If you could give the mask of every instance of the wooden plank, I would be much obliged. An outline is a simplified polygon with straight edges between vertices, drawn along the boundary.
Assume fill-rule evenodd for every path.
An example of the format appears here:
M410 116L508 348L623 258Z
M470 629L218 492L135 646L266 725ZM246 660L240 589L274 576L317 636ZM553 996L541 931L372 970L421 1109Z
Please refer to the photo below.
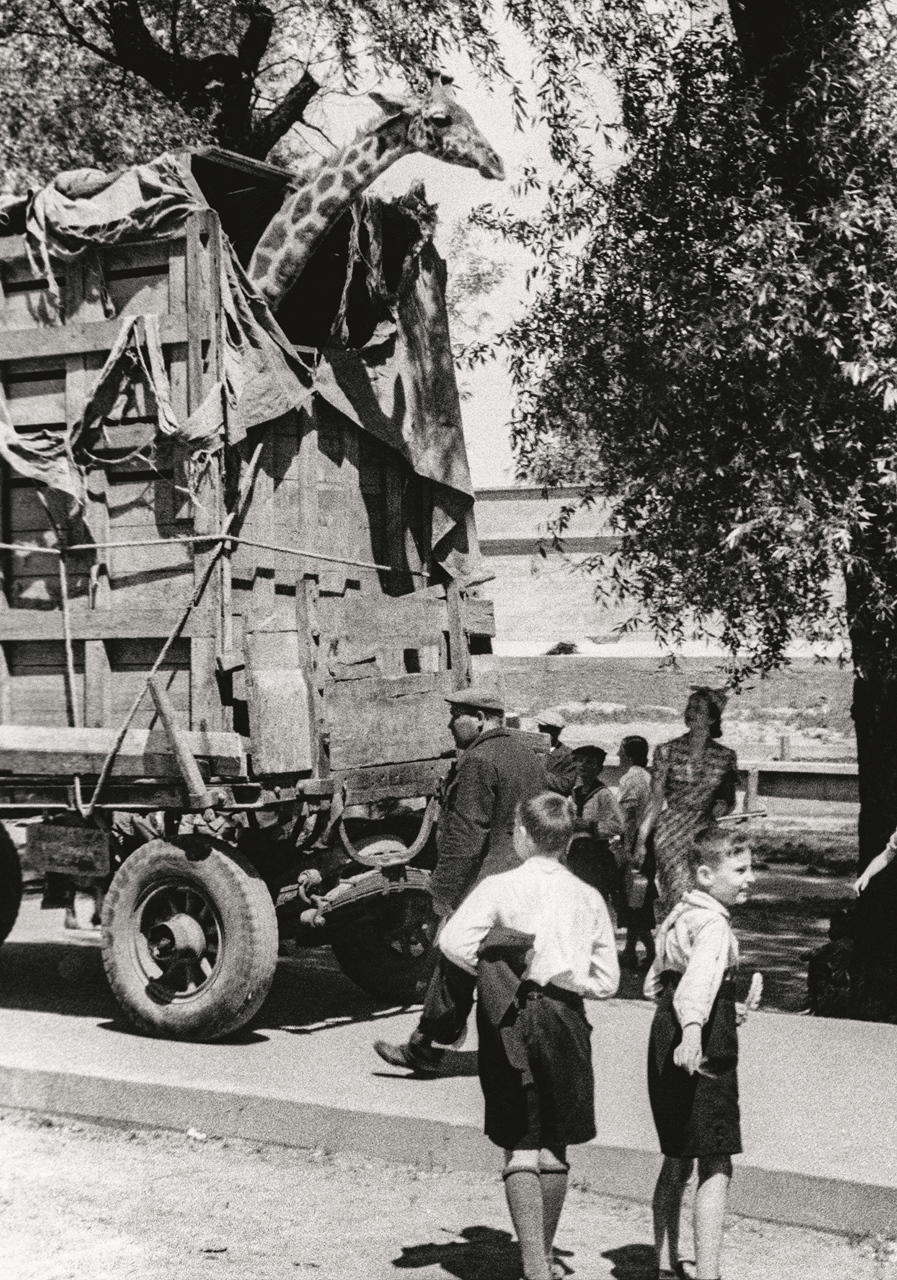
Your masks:
M248 536L252 539L271 544L274 540L274 502L273 473L274 443L271 427L260 427L265 433L260 462L254 483L249 516L243 526L250 529ZM276 611L274 553L255 547L247 547L251 565L252 594L248 626L253 630L263 630Z
M182 616L181 609L138 609L133 610L83 613L72 617L72 635L75 640L122 640L142 638L166 639ZM63 636L61 614L58 610L22 609L9 610L0 615L0 642L15 641L61 640ZM205 634L196 619L191 619L181 634L186 638Z
M246 696L248 704L253 772L257 775L311 771L314 759L314 746L307 676L300 663L300 640L295 628L282 632L246 632L244 639Z
M3 308L0 312L0 331L12 331L59 328L62 324L58 307L44 282L35 282L34 287L10 292L7 282Z
M162 238L147 242L128 243L122 247L113 245L103 248L103 264L107 280L111 282L117 276L130 277L136 272L144 272L151 268L158 267L160 275L168 272L171 255L179 244L183 246L183 231L176 240Z
M95 468L87 473L87 504L86 517L94 539L99 543L108 543L111 533L108 498L107 474L104 468ZM91 608L100 612L108 612L111 606L111 588L108 551L104 548L96 551L92 559L92 575Z
M154 255L159 253L160 246L183 238L183 230L177 230L167 234L163 233L154 236L152 240L129 242L126 248L111 248L104 251L111 263L121 265L128 261L151 262L156 260ZM20 259L26 259L25 238L20 235L0 236L0 263L13 263ZM64 271L67 264L51 258L54 271Z
M450 645L452 687L457 690L468 687L471 682L471 660L461 610L461 596L457 582L453 578L446 587L446 602L448 613L448 625Z
M326 722L330 737L330 762L333 769L359 768L368 765L437 758L452 749L444 698L450 689L449 673L404 676L395 680L375 680L326 683L324 699Z
M491 600L464 594L461 600L461 611L464 629L469 634L496 636L496 629L494 611L494 604Z
M0 772L16 775L43 775L97 774L116 738L116 729L90 728L78 729L24 725L0 726ZM178 768L163 730L133 730L126 735L112 771L112 776L176 776ZM220 776L239 776L245 773L245 759L241 738L233 733L184 732L185 739L192 754L207 761L211 772Z
M193 328L188 335L187 358L187 388L189 413L196 411L219 376L222 356L218 349L219 277L212 263L220 261L220 226L216 215L210 209L189 216L187 224L184 266L187 309L190 315L204 317L205 334ZM204 664L202 671L194 668L193 679L197 689L202 690L202 705L211 727L220 728L223 723L223 709L219 703L214 711L210 692L216 678L215 655L221 643L222 570L219 561L215 566L195 611L202 622L204 633L215 635L215 646L200 646L193 657ZM213 456L198 485L197 506L192 514L195 533L214 533L220 528L223 515L222 494L223 478L221 454ZM195 590L206 576L210 560L216 556L215 548L195 550L193 557L193 585Z
M208 313L208 292L205 286L203 267L203 256L209 233L209 222L204 212L190 214L187 223L186 256L186 282L187 314L196 317L206 317ZM205 394L205 382L202 343L210 337L209 331L202 335L191 325L186 337L188 345L188 410L192 413L200 406Z
M11 699L10 676L5 645L0 643L0 724L7 724L11 718Z
M312 736L312 766L318 775L326 774L329 769L329 749L324 708L324 673L322 669L320 652L321 634L317 613L317 580L301 574L296 579L295 605L296 609L296 628L299 650L299 661L306 674L306 682L309 700L309 720Z
M402 647L438 644L443 630L449 625L445 600L420 592L397 597L353 594L345 597L334 608L327 631L343 644L351 645L357 638L369 644L392 642Z
M7 401L11 420L15 426L42 426L58 424L60 431L64 430L66 419L66 368L62 367L41 374L23 375L7 370L4 381Z
M190 644L190 665L191 669L190 692L190 726L196 729L214 731L222 727L223 711L216 673L216 656L218 647L215 635L193 638Z
M107 287L116 315L163 314L167 313L169 292L166 263L165 270L153 275L136 274L128 276L121 275L111 279L107 272Z
M0 332L0 362L25 359L47 359L70 355L111 350L125 321L120 318L102 322ZM186 343L192 327L197 336L197 346L211 335L207 318L201 313L192 318L185 314L170 314L160 317L160 336L163 344Z
M188 380L188 347L185 343L170 346L168 368L172 407L178 422L185 423L189 415ZM186 276L186 239L168 242L169 258L168 285L168 310L172 313L186 312L188 308ZM172 445L173 484L181 491L176 491L173 506L173 518L179 521L193 520L194 508L186 491L189 485L188 452L183 445Z
M87 728L109 726L112 722L113 697L112 692L112 674L106 647L103 641L87 641L84 646L84 721Z

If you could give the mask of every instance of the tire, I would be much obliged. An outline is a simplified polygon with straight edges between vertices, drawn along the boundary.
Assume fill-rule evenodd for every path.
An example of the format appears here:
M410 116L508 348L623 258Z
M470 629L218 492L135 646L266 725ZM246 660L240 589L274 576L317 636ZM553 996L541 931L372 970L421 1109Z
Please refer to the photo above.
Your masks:
M279 946L275 907L267 888L250 861L238 853L207 848L199 858L164 840L153 840L128 856L116 873L104 902L102 925L102 957L108 981L126 1016L137 1029L152 1035L180 1040L209 1041L223 1037L243 1027L262 1006L273 979Z
M414 887L401 892L394 892L373 897L352 917L332 927L329 938L333 952L343 972L364 991L377 998L401 1005L418 1003L423 999L437 959L434 943L437 920L432 910L432 898L425 889Z
M23 886L21 865L18 852L4 825L0 824L0 945L6 939L15 924L21 903Z

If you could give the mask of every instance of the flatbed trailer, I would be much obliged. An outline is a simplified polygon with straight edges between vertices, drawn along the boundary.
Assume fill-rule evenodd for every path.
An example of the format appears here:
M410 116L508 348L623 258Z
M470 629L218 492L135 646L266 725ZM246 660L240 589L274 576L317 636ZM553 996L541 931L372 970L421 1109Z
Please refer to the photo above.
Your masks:
M280 938L332 946L345 972L371 993L407 1003L419 996L430 972L433 922L428 889L439 790L453 759L444 695L470 683L470 651L487 651L494 628L491 606L476 590L482 580L442 291L444 269L427 234L426 204L365 201L332 231L274 320L248 288L239 270L284 194L288 173L208 148L137 173L145 189L159 178L177 215L116 236L69 242L59 230L43 239L39 214L85 183L58 180L45 206L10 207L0 243L0 587L0 820L26 823L28 863L44 874L46 904L67 902L78 888L103 894L102 951L111 986L131 1023L152 1034L208 1040L238 1030L257 1012L271 984ZM0 939L14 923L21 887L19 860L9 833L0 828Z

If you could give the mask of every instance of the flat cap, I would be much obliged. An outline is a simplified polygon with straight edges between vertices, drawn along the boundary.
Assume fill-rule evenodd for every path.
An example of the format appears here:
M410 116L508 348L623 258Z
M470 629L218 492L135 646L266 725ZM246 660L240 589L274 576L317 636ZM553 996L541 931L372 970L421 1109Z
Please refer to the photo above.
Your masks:
M468 707L473 709L503 713L505 708L503 699L495 690L473 685L467 688L455 691L445 697L445 701L452 705Z
M566 722L562 715L555 710L549 709L538 714L536 718L537 725L542 726L542 725L560 730L566 727Z

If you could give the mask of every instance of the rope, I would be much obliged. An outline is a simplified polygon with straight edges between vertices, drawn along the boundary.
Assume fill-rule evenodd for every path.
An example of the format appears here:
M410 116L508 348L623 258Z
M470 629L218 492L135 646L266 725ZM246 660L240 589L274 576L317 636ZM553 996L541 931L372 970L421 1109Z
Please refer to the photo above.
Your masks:
M163 547L179 544L190 545L197 543L219 542L223 545L240 545L347 566L392 573L405 573L417 577L429 577L428 572L326 554L285 545L273 544L221 533L215 534L182 536L163 539L139 539L116 542L96 542L67 545L67 552L95 551L117 549L130 549L156 546ZM60 556L62 552L58 547L19 543L0 543L0 550L19 551Z

